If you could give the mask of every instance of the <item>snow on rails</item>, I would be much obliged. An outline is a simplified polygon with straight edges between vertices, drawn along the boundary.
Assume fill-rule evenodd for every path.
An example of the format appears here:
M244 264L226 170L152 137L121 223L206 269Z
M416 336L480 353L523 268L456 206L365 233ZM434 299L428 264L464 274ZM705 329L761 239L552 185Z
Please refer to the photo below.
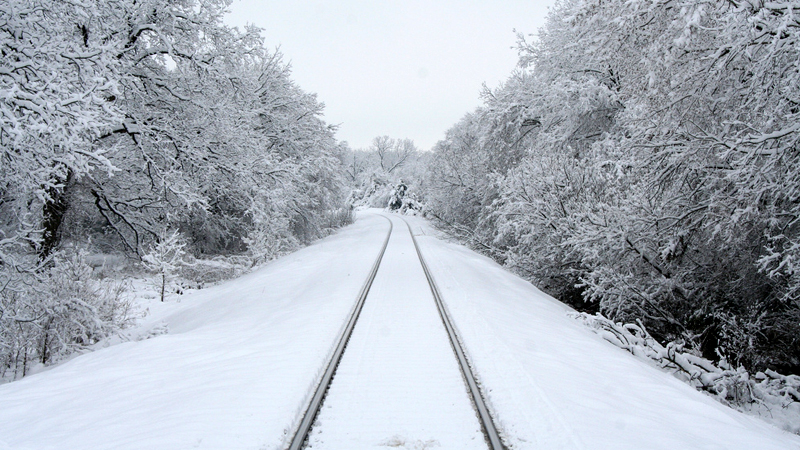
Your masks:
M395 254L406 254L398 250L399 246L410 237L418 263L422 270L417 276L421 279L423 274L435 303L435 307L445 332L437 334L443 341L445 334L449 341L450 347L455 357L466 392L459 388L450 390L466 394L471 403L480 428L480 432L475 431L480 442L480 434L490 450L505 449L496 427L466 356L460 340L431 273L425 261L418 243L408 222L401 218L408 229L409 235L396 236ZM382 263L394 229L391 218L384 216L390 223L390 227L381 249L348 317L346 325L338 338L337 343L313 394L304 409L305 412L289 443L288 450L299 450L308 445L315 428L319 426L318 422L323 405L326 401L338 369L354 331L358 320ZM458 408L469 409L467 401L460 401ZM446 378L451 383L459 377ZM321 431L317 429L318 440ZM403 440L399 435L395 440ZM441 351L436 356L441 358ZM359 426L351 423L350 427Z

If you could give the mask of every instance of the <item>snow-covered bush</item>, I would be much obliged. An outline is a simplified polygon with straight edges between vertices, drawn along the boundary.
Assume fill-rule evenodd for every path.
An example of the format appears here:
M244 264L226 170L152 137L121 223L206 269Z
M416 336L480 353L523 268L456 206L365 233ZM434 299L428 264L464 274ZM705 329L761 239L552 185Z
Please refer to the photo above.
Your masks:
M641 359L651 362L700 390L708 393L724 404L748 414L756 415L792 433L800 434L800 376L795 375L785 376L771 370L756 373L752 375L741 366L734 368L723 359L716 363L697 354L696 350L685 348L685 343L671 342L664 347L650 335L642 324L628 324L616 323L604 317L599 313L592 315L585 313L572 313L571 316L582 322L607 341Z
M292 221L290 217L282 213L281 198L275 201L265 201L264 204L270 206L264 209L258 208L251 209L250 213L253 224L244 240L247 245L249 255L252 259L252 265L260 264L296 249L301 244L292 231Z
M341 227L353 223L354 219L354 208L352 203L350 203L345 206L327 211L322 222L325 229L330 232Z
M155 243L151 244L150 251L142 256L142 262L146 269L158 275L158 286L160 290L160 298L162 302L164 301L165 293L169 283L172 282L180 268L184 263L183 259L185 255L186 242L178 230L169 231L165 229L159 236L159 238Z
M424 207L422 203L418 201L415 193L409 192L407 186L402 180L392 190L386 208L390 211L402 214L417 215L423 213Z
M186 255L182 264L179 268L178 274L182 279L187 281L193 287L201 288L208 285L237 277L245 273L252 268L253 260L245 255L218 256L210 259L199 259L190 255Z
M92 277L92 268L85 262L86 252L77 252L68 257L58 252L54 257L51 267L38 274L26 274L23 279L17 278L0 290L0 380L11 380L22 377L37 364L52 364L77 351L85 349L129 324L132 319L132 312L125 285L115 280L97 280Z
M403 205L403 201L405 198L408 191L408 187L401 179L398 184L394 186L390 193L389 199L387 203L386 208L391 211L399 210Z
M416 193L411 193L403 197L400 208L396 211L401 214L412 215L424 215L424 207L423 203L418 200Z
M385 174L374 174L364 181L364 185L360 188L352 190L348 199L349 203L357 207L362 206L377 208L385 208L392 194L393 186Z
M269 227L264 226L252 229L245 239L254 265L261 264L297 249L300 244L293 236L277 232Z

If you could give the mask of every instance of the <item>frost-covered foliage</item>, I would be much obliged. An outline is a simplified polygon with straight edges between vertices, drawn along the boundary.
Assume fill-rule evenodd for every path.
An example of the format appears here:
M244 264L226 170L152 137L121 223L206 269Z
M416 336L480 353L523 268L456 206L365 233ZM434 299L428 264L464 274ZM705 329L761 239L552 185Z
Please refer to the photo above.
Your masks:
M179 227L188 237L192 252L210 254L246 251L245 237L260 226L263 216L277 214L286 220L270 224L273 235L305 242L326 234L333 211L342 209L344 182L333 129L321 120L322 104L294 84L280 54L269 52L254 27L241 32L222 25L226 0L74 2L43 1L10 3L0 14L2 118L0 137L5 160L2 169L3 246L34 244L42 260L57 246L75 209L100 231L114 233L124 249L137 256L163 227Z
M703 1L702 0L610 1L569 0L558 2L535 42L519 37L520 67L504 85L484 93L484 105L454 126L436 148L430 165L426 203L430 212L451 229L564 301L623 322L642 320L660 342L683 340L697 346L706 358L722 356L749 369L800 373L800 280L796 266L800 249L800 125L800 45L800 2Z
M786 376L769 369L751 375L743 367L733 368L724 360L716 363L697 354L699 352L686 349L684 343L672 342L664 346L651 337L643 325L615 323L599 314L573 313L572 316L585 324L607 341L627 351L640 358L654 363L658 366L698 389L708 393L721 402L743 412L759 416L792 433L800 434L800 376L794 375Z
M423 203L419 202L414 192L408 192L408 187L402 180L392 189L387 206L387 210L401 214L415 215L422 214L424 211Z
M161 7L136 5L130 12L130 20L148 28L142 32L148 38L138 39L129 47L124 83L127 95L120 99L132 124L122 132L108 136L103 145L124 147L126 151L116 152L108 159L128 176L96 177L81 186L92 194L83 201L90 202L106 227L114 232L131 253L138 253L165 226L178 228L186 235L194 255L208 255L253 252L258 259L264 254L263 247L279 249L291 240L301 244L328 234L330 212L343 207L344 188L333 129L321 120L322 106L313 95L304 92L291 81L289 69L278 54L267 51L257 29L247 29L243 34L221 25L225 2L206 0L183 7L171 5L165 9L175 14L156 13L148 18L149 11L161 11Z
M482 123L482 110L474 114L468 114L448 131L445 138L434 147L427 174L426 204L428 214L437 220L455 234L465 239L474 246L498 258L499 254L491 243L493 230L490 207L497 194L494 182L496 172L505 173L505 168L489 167L495 153L483 141L483 137L488 134Z
M387 208L390 210L399 210L403 205L403 201L405 198L408 191L408 186L401 180L391 191L389 200L387 203Z
M323 104L294 84L280 53L269 51L256 28L232 29L221 23L229 0L122 0L65 2L58 0L7 0L0 9L0 295L20 309L35 307L34 291L44 296L54 253L72 251L61 243L78 242L93 250L142 258L153 245L160 245L160 230L176 229L186 238L186 254L203 261L248 254L252 262L262 261L323 236L353 219L345 202L346 186L333 129L321 119ZM23 333L12 321L3 323L3 334ZM216 274L238 271L238 262Z
M375 137L369 148L353 150L346 148L340 153L340 159L346 171L348 179L351 185L350 203L356 206L366 206L380 208L386 208L391 201L396 189L399 184L405 185L410 193L420 192L423 186L423 176L427 152L420 152L410 139L394 139L387 136Z
M84 24L93 24L101 34L109 32L99 16L104 9L103 2L87 1L78 5L64 2L39 2L8 0L0 10L0 147L0 262L4 265L15 265L13 254L30 245L35 245L44 253L49 253L54 246L53 222L48 220L47 204L56 209L63 200L63 186L72 178L85 175L96 168L111 169L104 149L96 146L93 142L107 129L122 122L121 112L108 99L118 95L119 86L117 72L118 63L114 57L114 43L90 41Z
M92 277L92 269L85 261L86 253L78 252L68 256L58 252L54 257L51 267L36 276L25 276L21 282L9 283L0 293L0 382L20 378L36 365L53 363L76 351L85 349L122 328L133 319L124 284L112 279L100 281Z
M179 268L179 276L184 280L188 280L190 283L189 287L202 288L206 285L212 284L237 277L245 273L252 268L253 261L251 255L231 255L225 256L221 255L208 259L199 259L195 258L191 255L185 255L183 262Z
M163 303L168 284L172 281L180 268L184 263L183 259L185 254L186 242L177 230L170 232L166 229L161 232L156 243L151 244L150 251L142 256L142 262L146 269L154 273L159 277L160 299Z

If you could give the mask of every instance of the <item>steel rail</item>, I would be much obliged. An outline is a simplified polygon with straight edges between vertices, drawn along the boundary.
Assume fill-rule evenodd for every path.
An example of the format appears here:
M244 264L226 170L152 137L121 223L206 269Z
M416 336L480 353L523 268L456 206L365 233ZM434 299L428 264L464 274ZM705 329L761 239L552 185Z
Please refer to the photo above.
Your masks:
M460 339L445 308L443 300L433 277L424 259L419 245L408 221L402 218L407 226L421 264L437 306L440 315L450 339L451 345L458 361L461 371L470 394L471 399L475 408L486 440L491 450L507 450L503 444L476 380L462 347Z
M294 435L288 448L290 450L300 450L303 446L319 411L323 401L351 335L382 260L393 230L393 223L388 217L382 216L389 221L390 227L386 238L383 243L381 250L373 265L366 281L359 292L356 303L350 315L346 326L339 339L332 356L328 362L324 374L320 380L297 430Z

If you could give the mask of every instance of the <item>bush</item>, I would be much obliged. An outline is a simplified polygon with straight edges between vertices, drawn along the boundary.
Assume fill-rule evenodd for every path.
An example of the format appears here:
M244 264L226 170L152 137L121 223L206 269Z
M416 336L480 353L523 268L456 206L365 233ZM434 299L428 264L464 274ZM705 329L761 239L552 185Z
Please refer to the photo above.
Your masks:
M707 393L722 403L747 414L758 416L792 433L800 434L800 376L794 375L785 376L771 370L751 374L741 366L734 369L725 359L717 363L700 356L696 350L688 349L680 342L671 342L663 346L649 334L642 324L628 324L616 323L599 314L573 313L573 317L581 321L610 343L627 351L639 358L651 362L698 389Z
M27 374L35 364L47 365L58 361L77 351L84 350L129 324L131 320L131 304L126 294L127 288L123 283L112 281L99 281L92 278L92 268L85 262L86 254L81 251L71 255L57 254L50 268L35 274L26 274L8 278L9 282L0 293L0 380L14 380Z
M178 273L180 277L186 280L191 280L198 288L202 288L205 284L213 284L225 280L237 277L248 271L252 265L252 259L244 255L237 256L220 256L209 259L197 259L191 256L187 256Z

